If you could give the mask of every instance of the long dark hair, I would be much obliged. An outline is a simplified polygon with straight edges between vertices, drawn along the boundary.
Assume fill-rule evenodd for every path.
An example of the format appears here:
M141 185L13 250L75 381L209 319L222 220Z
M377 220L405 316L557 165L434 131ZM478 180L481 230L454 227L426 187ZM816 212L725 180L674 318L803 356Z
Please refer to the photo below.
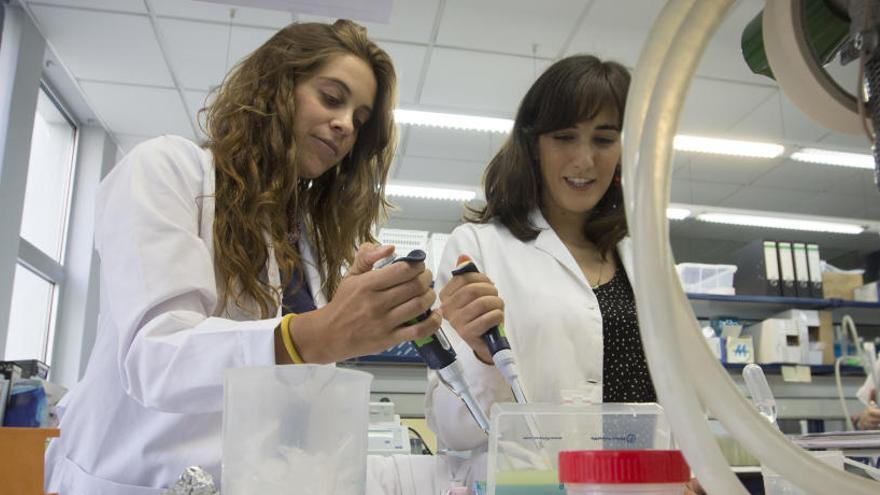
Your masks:
M224 79L212 104L205 108L207 147L213 153L216 179L214 235L215 271L222 286L222 309L231 301L244 308L247 301L255 301L263 318L274 315L279 290L261 277L268 256L265 234L269 235L282 276L282 287L291 279L295 268L303 266L299 254L287 239L298 236L295 219L302 214L309 237L324 284L311 290L323 290L330 299L340 282L342 267L352 262L357 244L373 240L372 225L387 212L384 188L394 151L396 138L393 114L396 91L396 75L390 56L367 37L366 29L350 21L340 20L331 25L319 23L292 24L284 28L236 66ZM295 85L320 69L332 57L349 53L368 63L378 84L371 118L364 124L350 153L338 165L312 181L301 181L295 159L297 143L293 141Z
M540 231L529 220L530 211L541 207L542 179L538 162L538 137L543 134L575 125L579 122L593 118L605 108L613 106L622 122L630 79L629 71L617 62L604 61L589 55L574 55L554 63L532 85L521 102L511 134L504 145L490 162L484 174L484 189L487 205L480 209L467 208L466 220L478 223L487 223L497 219L522 241L534 240ZM604 258L628 232L619 178L620 170L618 166L615 178L584 224L583 235L596 245Z

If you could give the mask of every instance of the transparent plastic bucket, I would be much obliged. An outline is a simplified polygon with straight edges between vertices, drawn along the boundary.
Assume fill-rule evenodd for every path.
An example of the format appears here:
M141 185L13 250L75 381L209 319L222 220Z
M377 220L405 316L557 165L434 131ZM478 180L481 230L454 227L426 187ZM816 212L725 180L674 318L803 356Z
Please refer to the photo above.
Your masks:
M324 365L291 365L232 369L226 371L223 422L222 490L223 495L267 495L301 493L336 495L363 494L365 489L369 393L372 374Z

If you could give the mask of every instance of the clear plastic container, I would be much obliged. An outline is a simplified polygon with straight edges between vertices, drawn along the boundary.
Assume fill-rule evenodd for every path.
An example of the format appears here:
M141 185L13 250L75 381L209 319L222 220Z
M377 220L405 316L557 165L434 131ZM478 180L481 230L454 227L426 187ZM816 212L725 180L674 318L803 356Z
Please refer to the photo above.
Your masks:
M701 293L725 295L735 295L734 276L737 270L737 265L689 263L678 263L676 269L685 292L690 293Z
M560 452L559 457L559 481L564 484L566 495L606 495L625 494L656 495L682 495L690 475L690 470L681 452L677 450L600 450L598 451L578 451Z
M558 457L560 452L580 450L672 450L673 446L671 431L660 406L656 404L525 404L503 403L492 406L487 471L487 494L492 495L563 495L566 488L559 482Z
M371 375L360 371L337 368L332 365L297 365L230 369L226 371L224 395L222 470L222 494L227 495L310 493L332 495L364 493L366 481L367 435Z

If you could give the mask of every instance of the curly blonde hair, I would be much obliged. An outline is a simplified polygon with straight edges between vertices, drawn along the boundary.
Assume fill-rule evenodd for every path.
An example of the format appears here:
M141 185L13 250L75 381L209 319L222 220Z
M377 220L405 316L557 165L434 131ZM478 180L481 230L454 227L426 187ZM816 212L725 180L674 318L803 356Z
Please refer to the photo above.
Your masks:
M280 292L303 262L289 238L298 236L298 219L302 219L324 284L311 290L322 290L330 299L341 281L343 269L352 262L358 244L373 241L372 225L387 215L388 204L383 191L397 141L393 115L396 93L396 75L390 56L367 37L366 29L350 21L340 20L331 25L318 23L292 24L284 28L232 69L215 92L213 103L201 110L207 139L204 146L213 153L216 180L214 233L215 271L221 290L221 312L232 302L244 309L256 304L263 319L276 314ZM294 90L296 84L318 71L330 58L349 53L367 62L376 78L377 90L370 119L364 124L350 153L338 165L314 180L301 179L295 159L297 147L293 135L295 113ZM271 287L265 273L270 241L281 272L282 287Z

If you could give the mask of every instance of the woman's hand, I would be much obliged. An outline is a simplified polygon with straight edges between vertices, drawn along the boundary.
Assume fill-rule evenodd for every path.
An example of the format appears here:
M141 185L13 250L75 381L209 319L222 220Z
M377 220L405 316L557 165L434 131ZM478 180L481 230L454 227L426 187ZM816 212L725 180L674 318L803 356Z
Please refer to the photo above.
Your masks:
M873 430L880 429L880 407L877 406L876 399L876 388L870 392L868 405L859 415L855 425L857 430Z
M291 321L289 330L295 345L304 361L310 363L327 363L380 352L401 342L425 337L435 332L441 323L441 316L435 311L426 320L412 324L407 323L429 310L437 297L431 286L432 275L423 263L395 263L373 272L372 266L379 260L390 255L394 250L394 246L377 246L369 243L361 246L349 273L341 282L332 300L321 309L300 315Z
M696 478L692 478L689 482L686 483L685 488L684 495L707 495Z
M487 346L481 337L485 332L494 326L503 323L504 315L504 302L498 295L497 289L488 277L481 273L465 273L460 275L453 276L450 281L443 289L439 295L441 302L440 310L443 316L453 327L465 342L472 348L479 359L487 364L492 364L492 359Z

